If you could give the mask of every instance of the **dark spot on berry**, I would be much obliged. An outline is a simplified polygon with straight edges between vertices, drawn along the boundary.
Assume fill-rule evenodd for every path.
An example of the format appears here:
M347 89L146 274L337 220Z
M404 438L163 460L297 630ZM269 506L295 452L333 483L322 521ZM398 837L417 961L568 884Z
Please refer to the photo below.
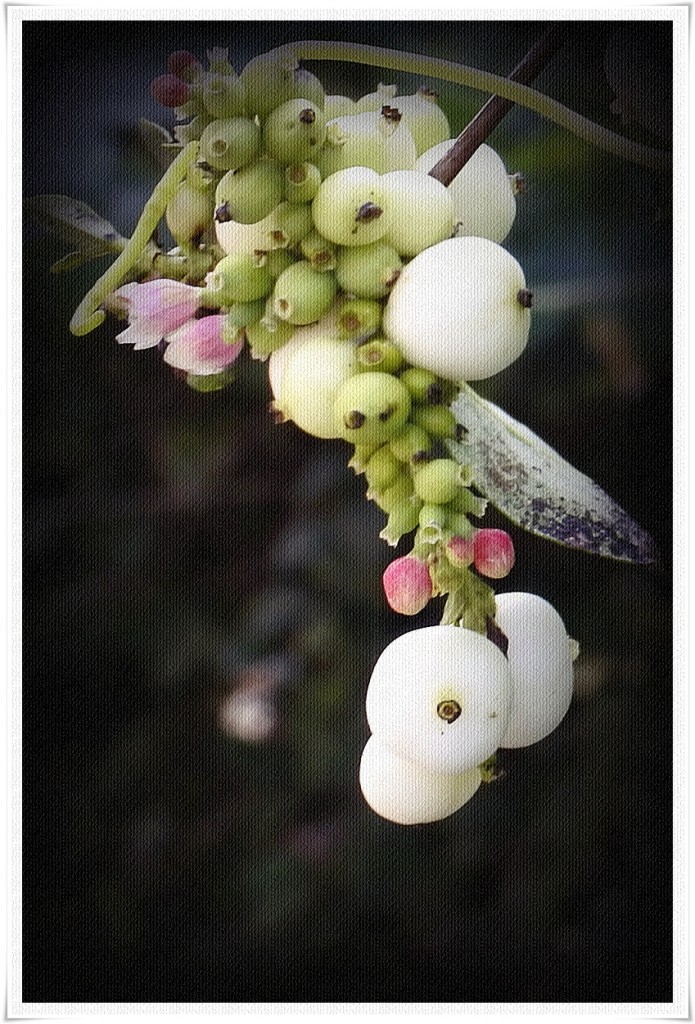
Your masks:
M299 117L299 121L304 124L313 124L316 119L316 114L314 110L310 108L306 108L300 112Z
M347 414L344 420L344 423L347 429L358 429L362 427L366 420L366 416L362 413L356 410L353 410Z
M443 401L443 389L441 383L433 383L428 388L426 394L427 402L434 405L440 405Z
M522 307L529 310L532 306L533 293L527 289L520 289L517 295L517 300Z
M414 466L433 461L434 456L429 452L422 450L413 453L410 461Z
M439 703L437 707L437 713L439 717L449 724L450 724L457 720L461 713L461 706L454 700L446 700Z
M402 115L398 108L387 106L383 106L381 110L382 116L388 120L398 123L402 120Z
M360 207L355 218L359 223L368 223L379 218L383 212L382 208L376 204L371 202L367 202Z
M396 410L396 406L389 406L380 412L378 418L380 422L384 423L388 421Z
M461 424L456 424L455 435L456 441L461 442L466 437L469 432L467 428Z
M229 209L229 203L225 202L218 207L215 211L214 219L219 223L224 223L232 221L233 219Z

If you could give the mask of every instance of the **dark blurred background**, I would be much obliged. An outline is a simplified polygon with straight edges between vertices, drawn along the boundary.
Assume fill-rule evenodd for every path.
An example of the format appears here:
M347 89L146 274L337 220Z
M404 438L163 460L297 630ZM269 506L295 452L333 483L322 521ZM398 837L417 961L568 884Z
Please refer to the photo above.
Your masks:
M379 579L393 552L377 539L384 517L363 499L364 481L346 469L347 445L316 440L270 420L265 366L243 358L235 386L213 394L195 394L163 364L157 352L115 345L116 321L81 339L68 334L69 317L105 261L58 276L48 269L67 247L28 222L24 242L24 820L23 1001L95 1001L640 1002L671 1000L671 271L669 182L593 149L525 110L514 109L490 138L511 171L524 171L528 187L506 245L524 267L537 301L531 340L522 360L478 389L528 425L607 490L657 540L664 558L660 570L602 561L512 530L518 564L498 590L531 590L552 601L581 647L573 706L559 730L534 747L501 753L505 776L444 822L408 828L387 823L364 806L356 773L367 730L363 707L370 670L385 643L407 629L439 621L435 604L413 621L389 613ZM128 236L160 172L136 140L138 117L174 124L147 92L171 50L228 46L234 66L291 38L349 39L414 50L507 74L545 28L542 23L489 22L24 22L24 194L63 193L86 201ZM641 141L667 146L670 133L671 23L577 23L536 85L581 113ZM421 80L360 66L313 63L328 91L358 96L389 80L410 92ZM486 98L476 92L436 83L455 133ZM507 525L493 510L486 525Z

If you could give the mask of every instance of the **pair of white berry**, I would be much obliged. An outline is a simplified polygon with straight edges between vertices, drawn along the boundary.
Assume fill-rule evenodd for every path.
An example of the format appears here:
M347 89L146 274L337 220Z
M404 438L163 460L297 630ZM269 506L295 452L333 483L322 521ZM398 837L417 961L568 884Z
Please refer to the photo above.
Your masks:
M376 663L367 692L366 715L372 734L364 750L360 767L360 786L367 802L379 816L403 825L437 821L455 812L474 795L481 781L480 766L501 747L522 747L543 739L559 725L568 710L573 690L572 646L560 617L551 604L532 594L514 593L497 596L496 622L509 641L506 657L494 643L476 632L453 626L431 626L406 633L389 645Z

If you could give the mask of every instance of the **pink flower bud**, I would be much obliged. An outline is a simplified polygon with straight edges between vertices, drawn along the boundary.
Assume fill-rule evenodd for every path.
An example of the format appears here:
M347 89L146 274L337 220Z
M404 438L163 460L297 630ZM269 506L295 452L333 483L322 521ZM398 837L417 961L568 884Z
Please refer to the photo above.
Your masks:
M155 347L168 334L184 324L194 316L198 308L202 289L167 279L158 279L142 284L131 283L123 286L114 293L116 297L126 302L130 327L117 336L117 342L133 344L135 349Z
M388 603L393 610L403 615L415 615L424 609L432 595L432 585L427 566L420 560L412 556L406 556L395 559L386 569L383 575L383 585Z
M168 345L163 357L165 362L174 367L197 376L204 376L220 373L237 358L243 346L243 340L230 345L223 340L223 327L225 319L224 315L211 315L190 321L166 337Z
M471 565L474 560L474 540L471 538L467 539L460 536L453 536L446 545L446 555L451 564L458 568L465 568Z
M494 529L482 529L476 533L474 540L474 562L476 570L482 575L489 578L500 579L508 575L515 562L515 554L512 539L506 531Z
M175 75L167 74L155 78L150 84L150 92L154 99L165 107L175 108L185 105L190 95L190 90L187 84Z
M194 76L196 71L202 68L202 66L195 56L187 50L173 51L168 57L167 63L168 71L173 75L185 82L190 82Z

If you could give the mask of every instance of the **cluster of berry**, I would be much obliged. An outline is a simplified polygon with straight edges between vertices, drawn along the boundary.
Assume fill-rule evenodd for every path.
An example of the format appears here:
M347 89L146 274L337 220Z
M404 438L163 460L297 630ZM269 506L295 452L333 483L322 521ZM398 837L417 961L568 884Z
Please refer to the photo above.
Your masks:
M462 436L450 406L463 382L486 378L509 366L524 350L529 333L531 296L519 263L501 245L515 218L517 182L493 150L483 144L447 187L430 173L453 144L446 116L429 90L398 97L396 86L384 86L360 100L325 95L321 82L283 53L255 58L237 76L223 51L211 51L208 71L190 53L171 54L168 73L151 83L154 98L178 111L177 144L198 143L198 157L166 208L166 221L181 250L190 257L189 283L177 286L173 332L167 336L136 293L147 285L129 285L118 293L127 304L132 326L120 338L143 348L166 337L165 360L187 372L193 386L224 384L231 364L247 344L253 357L266 360L276 414L317 438L343 438L355 446L350 465L367 478L368 494L389 517L381 536L392 546L414 530L413 550L386 569L384 587L390 606L407 615L421 611L433 595L450 594L443 625L411 631L389 646L377 663L366 698L371 733L359 775L366 800L379 814L401 823L432 821L450 814L471 797L482 779L480 766L501 746L521 746L545 737L565 716L573 688L570 643L559 615L539 597L517 594L495 596L470 569L492 579L505 577L515 561L511 539L503 530L476 530L468 518L482 516L486 502L473 491L472 469L447 456L446 442Z

